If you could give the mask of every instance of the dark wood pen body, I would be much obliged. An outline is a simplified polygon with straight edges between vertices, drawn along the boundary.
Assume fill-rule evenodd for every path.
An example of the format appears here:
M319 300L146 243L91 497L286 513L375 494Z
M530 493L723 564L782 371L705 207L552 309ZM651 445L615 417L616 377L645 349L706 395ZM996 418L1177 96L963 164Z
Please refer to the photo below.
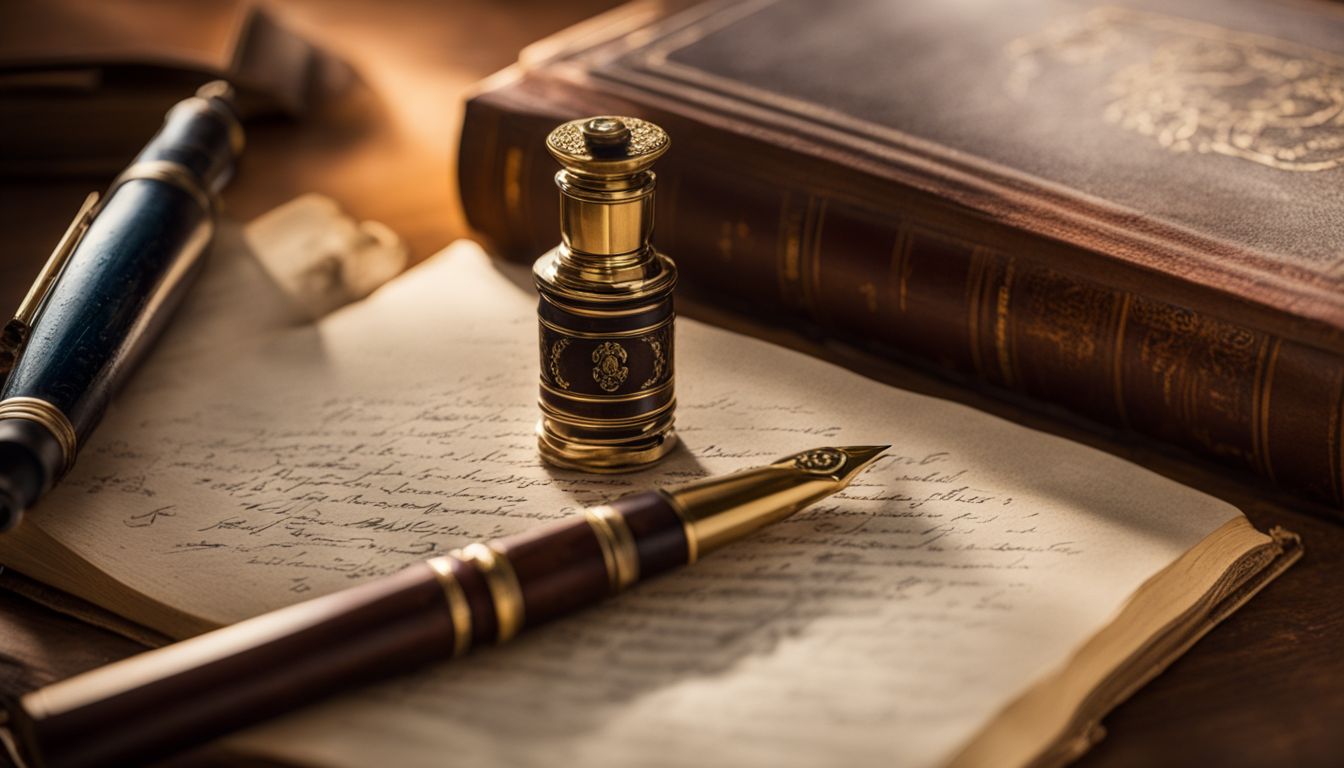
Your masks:
M355 685L409 669L451 652L453 633L451 617L442 608L444 595L431 568L421 565L373 582L300 604L97 670L84 679L88 690L101 689L95 698L57 713L42 712L43 699L26 698L16 725L24 743L39 746L32 763L49 768L72 768L134 764L185 749ZM72 697L56 694L48 702L70 701Z
M609 565L604 559L599 533L584 516L575 516L544 527L499 540L496 545L508 558L517 577L523 600L525 626L534 626L601 600L612 592ZM619 499L608 505L622 516L633 537L638 557L640 580L688 563L688 549L683 523L663 493L644 492Z
M634 537L639 559L641 580L690 563L690 549L684 522L665 494L655 491L636 494L619 499L611 504L622 516Z
M106 667L31 694L10 707L15 732L32 765L44 768L91 768L95 766L136 764L180 751L340 691L456 654L460 627L455 625L450 585L456 584L469 622L470 647L495 642L500 634L500 580L492 581L479 563L457 551L447 558L450 577L423 563L375 581L289 607ZM612 592L610 562L604 555L600 531L582 514L492 543L489 547L504 558L522 608L521 626L533 626L598 601ZM652 492L628 496L609 505L626 521L637 554L641 579L688 562L687 540L682 521L663 494Z

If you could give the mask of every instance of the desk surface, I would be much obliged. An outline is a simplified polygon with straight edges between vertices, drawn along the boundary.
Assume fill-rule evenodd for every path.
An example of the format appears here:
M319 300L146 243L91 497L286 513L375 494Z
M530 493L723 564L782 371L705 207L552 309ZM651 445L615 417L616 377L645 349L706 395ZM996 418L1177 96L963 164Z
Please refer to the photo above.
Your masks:
M402 234L419 260L466 233L455 198L453 159L464 90L478 79L512 62L520 46L615 3L610 0L435 3L431 1L286 0L272 3L288 24L354 63L369 87L343 101L339 114L319 115L301 125L273 124L252 128L246 166L225 199L231 214L244 221L308 190L331 195L358 217L380 220ZM1303 535L1307 553L1302 561L1105 720L1108 736L1078 764L1082 766L1286 765L1339 765L1344 753L1344 615L1344 525L1324 522L1269 490L1169 457L1015 413L1009 406L941 384L924 382L918 387L1113 450L1222 497L1244 509L1258 527L1282 525ZM138 651L132 642L65 617L13 595L0 593L0 694L10 695ZM106 182L97 180L74 183L0 182L0 228L8 241L0 258L0 307L16 306L30 279L86 191Z

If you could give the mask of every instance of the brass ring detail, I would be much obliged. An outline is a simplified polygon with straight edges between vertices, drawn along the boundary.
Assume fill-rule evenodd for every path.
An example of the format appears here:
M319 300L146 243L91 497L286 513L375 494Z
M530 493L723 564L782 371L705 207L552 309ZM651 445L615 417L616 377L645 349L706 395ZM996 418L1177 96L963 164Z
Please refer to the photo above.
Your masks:
M77 436L74 428L66 415L56 406L42 399L30 397L13 397L0 402L0 419L22 419L34 422L46 428L56 439L61 449L64 459L63 476L74 466L77 448Z
M108 195L126 182L138 179L157 180L176 186L191 195L204 211L208 214L213 212L213 196L201 185L193 172L185 166L179 163L165 160L154 160L135 163L122 172L114 181L110 188Z
M560 335L575 338L597 340L611 338L633 338L650 335L659 331L668 326L672 325L676 316L670 313L669 316L655 324L639 328L602 332L587 332L568 329L540 317L538 319L540 325Z
M485 579L494 606L497 626L496 643L503 643L515 636L524 623L524 605L520 586L512 566L505 555L488 544L473 543L461 550L460 560L474 563Z
M659 420L675 408L676 403L675 398L670 397L667 402L654 409L635 416L621 419L608 419L577 417L548 403L543 399L538 400L541 411L548 419L576 427L609 430L640 427L649 422Z
M687 543L688 556L687 565L697 563L699 552L699 544L695 529L686 511L678 501L669 493L659 490L658 492L669 505L681 522Z
M647 313L660 308L669 301L666 298L636 307L624 309L612 309L592 310L565 303L546 293L539 290L539 294L544 301L563 312L580 316L607 319L614 317L630 316Z
M452 570L452 557L440 556L427 561L443 591L453 625L454 637L452 656L460 656L470 648L472 637L472 620L470 608L464 590Z
M608 395L604 396L580 394L556 388L544 381L539 382L541 389L560 398L581 402L605 404L636 401L641 399L670 393L673 388L674 379L670 378L663 384L633 393L624 395Z
M609 506L601 506L584 510L584 515L598 540L609 577L610 592L614 594L634 584L639 579L639 564L638 553L634 538L621 513Z

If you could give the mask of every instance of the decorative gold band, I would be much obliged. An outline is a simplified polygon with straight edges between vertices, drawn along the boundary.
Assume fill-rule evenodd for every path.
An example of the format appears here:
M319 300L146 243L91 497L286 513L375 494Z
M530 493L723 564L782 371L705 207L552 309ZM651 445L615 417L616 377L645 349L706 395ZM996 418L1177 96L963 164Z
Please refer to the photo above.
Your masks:
M547 419L580 429L611 431L621 431L626 427L640 428L659 421L665 418L670 421L671 413L676 404L675 398L670 400L653 410L629 418L619 419L596 419L579 417L552 405L544 400L539 400L540 410ZM628 438L615 438L610 442L617 443L626 442Z
M639 579L639 565L638 552L633 535L621 514L609 505L586 509L584 514L598 541L609 578L610 592L614 594L634 584Z
M545 292L539 292L540 297L547 303L566 313L587 317L606 319L636 315L646 313L657 309L665 303L670 297L665 297L650 303L634 307L619 309L614 308L594 310L566 303Z
M578 402L603 404L632 402L665 394L669 394L674 388L675 382L674 378L670 378L665 382L658 386L623 395L586 395L559 389L542 380L539 387L544 391L557 397Z
M575 338L599 340L613 338L634 338L652 335L673 324L676 317L670 313L668 317L652 325L629 329L595 332L588 332L567 328L539 317L538 321L541 326L563 336Z
M465 562L474 563L483 576L491 594L497 621L496 643L502 643L512 638L521 628L524 622L524 605L520 586L512 566L505 555L488 544L473 543L461 550L457 557Z
M164 160L155 160L135 163L122 172L114 181L109 191L108 196L120 185L129 181L139 179L159 180L173 185L189 193L206 213L213 212L213 196L201 186L195 174L182 164Z
M695 529L687 512L673 496L663 491L658 491L673 510L682 523L684 533L687 543L688 554L687 565L697 563L699 550L699 540Z
M62 475L71 469L75 461L77 446L77 437L73 426L67 417L58 407L42 399L30 397L13 397L0 402L0 419L22 419L34 422L43 426L55 437L61 448L64 460Z
M454 632L453 656L460 656L470 648L472 637L472 621L470 607L464 591L452 570L452 558L440 555L427 561L428 565L432 568L443 591L452 621Z

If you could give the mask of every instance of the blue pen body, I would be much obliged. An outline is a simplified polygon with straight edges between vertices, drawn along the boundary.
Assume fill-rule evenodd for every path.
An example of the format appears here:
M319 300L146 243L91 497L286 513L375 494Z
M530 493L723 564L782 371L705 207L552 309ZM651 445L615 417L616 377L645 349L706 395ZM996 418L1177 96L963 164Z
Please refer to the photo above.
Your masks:
M214 83L169 111L163 127L112 187L48 296L17 362L0 391L0 526L12 527L21 511L35 503L73 462L78 449L96 427L110 399L147 346L157 337L193 277L214 232L214 199L232 174L241 145L241 131L226 88Z

